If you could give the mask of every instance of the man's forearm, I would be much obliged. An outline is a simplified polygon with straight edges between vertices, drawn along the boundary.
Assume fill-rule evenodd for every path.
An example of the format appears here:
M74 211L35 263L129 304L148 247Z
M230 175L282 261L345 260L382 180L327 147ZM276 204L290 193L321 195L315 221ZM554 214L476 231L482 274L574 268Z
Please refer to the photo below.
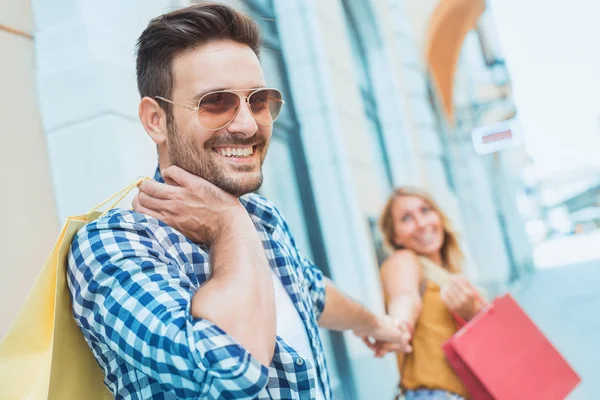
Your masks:
M326 296L325 307L318 321L319 325L324 328L338 331L353 330L356 332L368 332L374 330L377 324L377 317L362 305L342 293L330 280L326 280Z
M266 366L270 364L274 351L276 334L274 294L269 265L260 240L250 219L246 216L222 233L212 246L211 253L212 276L210 280L196 292L192 301L192 317L203 318L213 322L239 342L259 361Z

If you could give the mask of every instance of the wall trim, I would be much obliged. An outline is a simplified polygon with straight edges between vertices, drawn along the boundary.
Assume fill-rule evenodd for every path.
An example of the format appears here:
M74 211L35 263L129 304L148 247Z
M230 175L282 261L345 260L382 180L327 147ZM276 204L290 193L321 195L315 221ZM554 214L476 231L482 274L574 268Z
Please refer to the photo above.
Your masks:
M4 31L9 33L12 34L26 38L26 39L33 40L33 35L29 33L24 31L7 25L1 24L0 25L0 31Z

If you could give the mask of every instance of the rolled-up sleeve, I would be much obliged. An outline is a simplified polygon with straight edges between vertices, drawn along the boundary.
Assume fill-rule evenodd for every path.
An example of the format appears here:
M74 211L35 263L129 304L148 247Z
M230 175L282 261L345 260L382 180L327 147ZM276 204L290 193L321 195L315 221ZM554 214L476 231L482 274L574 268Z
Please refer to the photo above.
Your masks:
M198 288L168 254L155 238L141 224L120 222L112 224L108 223L104 226L92 224L80 231L73 241L69 255L68 284L72 295L74 316L88 342L94 341L107 347L132 367L157 381L165 391L173 391L178 398L196 398L201 397L247 399L255 398L268 382L268 369L251 356L241 345L211 321L192 318L190 310L192 298Z
M309 260L300 255L299 256L302 267L302 272L308 285L308 287L311 297L314 311L316 319L318 320L325 306L326 295L325 280L322 271Z

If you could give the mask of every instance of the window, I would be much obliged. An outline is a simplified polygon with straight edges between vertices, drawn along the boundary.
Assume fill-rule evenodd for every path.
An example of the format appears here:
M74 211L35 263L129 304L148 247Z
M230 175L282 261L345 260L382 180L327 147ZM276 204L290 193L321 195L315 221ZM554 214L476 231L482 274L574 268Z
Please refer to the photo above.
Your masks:
M260 24L264 43L261 49L261 61L268 86L276 87L281 91L286 102L274 127L267 159L263 168L264 182L259 192L273 202L284 215L302 253L319 267L325 275L330 276L325 249L302 144L299 125L294 110L293 98L288 81L271 0L246 0L247 12ZM334 332L321 331L321 335L330 375L334 396L349 398L347 391L353 386L351 382L341 381L349 378L348 362L342 335Z
M376 32L371 32L371 36L362 32L360 28L365 29L375 27L374 23L363 23L363 25L358 24L359 19L355 17L355 11L350 5L348 0L343 0L343 7L346 20L353 58L355 61L355 67L357 74L359 87L364 107L365 116L367 121L367 128L373 138L374 146L372 146L374 153L374 158L380 176L383 182L383 187L390 188L393 186L393 177L379 117L377 103L373 89L373 83L371 79L371 73L368 56L368 49L374 47L370 44L376 45L377 40L371 40L375 43L367 43L366 37L376 38ZM366 19L361 17L360 22Z
M294 112L294 104L287 77L271 1L267 0L248 0L246 4L247 12L259 23L263 37L263 45L261 49L261 61L268 86L276 87L281 91L286 102L274 127L267 159L263 167L264 181L259 193L273 202L283 214L290 227L299 248L306 257L313 260L328 276L329 271L309 176L300 135L300 127Z
M456 194L456 184L453 176L450 150L449 146L448 133L443 120L443 112L436 97L432 83L428 78L427 86L427 90L429 105L431 108L435 123L435 129L438 134L442 148L441 156L440 156L446 181L450 189Z

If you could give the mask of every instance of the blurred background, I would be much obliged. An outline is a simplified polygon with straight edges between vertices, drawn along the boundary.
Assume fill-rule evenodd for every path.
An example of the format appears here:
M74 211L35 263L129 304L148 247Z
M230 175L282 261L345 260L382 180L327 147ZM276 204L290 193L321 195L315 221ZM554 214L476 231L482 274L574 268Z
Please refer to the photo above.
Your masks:
M468 255L467 275L493 296L511 292L585 381L569 398L596 399L600 385L593 380L600 353L593 339L600 330L600 271L600 86L600 56L594 39L600 37L599 5L591 0L551 1L527 0L226 0L259 20L265 38L261 59L269 86L281 88L287 103L277 124L264 170L265 184L259 191L282 209L302 250L347 293L375 310L384 311L377 267L384 256L376 223L381 208L394 187L412 184L429 190L451 216ZM156 150L138 122L134 43L149 20L165 11L194 3L189 0L0 0L0 121L2 128L0 162L3 178L0 200L1 240L0 335L4 334L44 262L66 216L81 214L141 175L152 175L156 166ZM330 334L323 331L336 399L390 399L398 382L395 358L373 359L368 349L350 334ZM526 144L480 156L473 150L472 130L513 119L520 123Z

